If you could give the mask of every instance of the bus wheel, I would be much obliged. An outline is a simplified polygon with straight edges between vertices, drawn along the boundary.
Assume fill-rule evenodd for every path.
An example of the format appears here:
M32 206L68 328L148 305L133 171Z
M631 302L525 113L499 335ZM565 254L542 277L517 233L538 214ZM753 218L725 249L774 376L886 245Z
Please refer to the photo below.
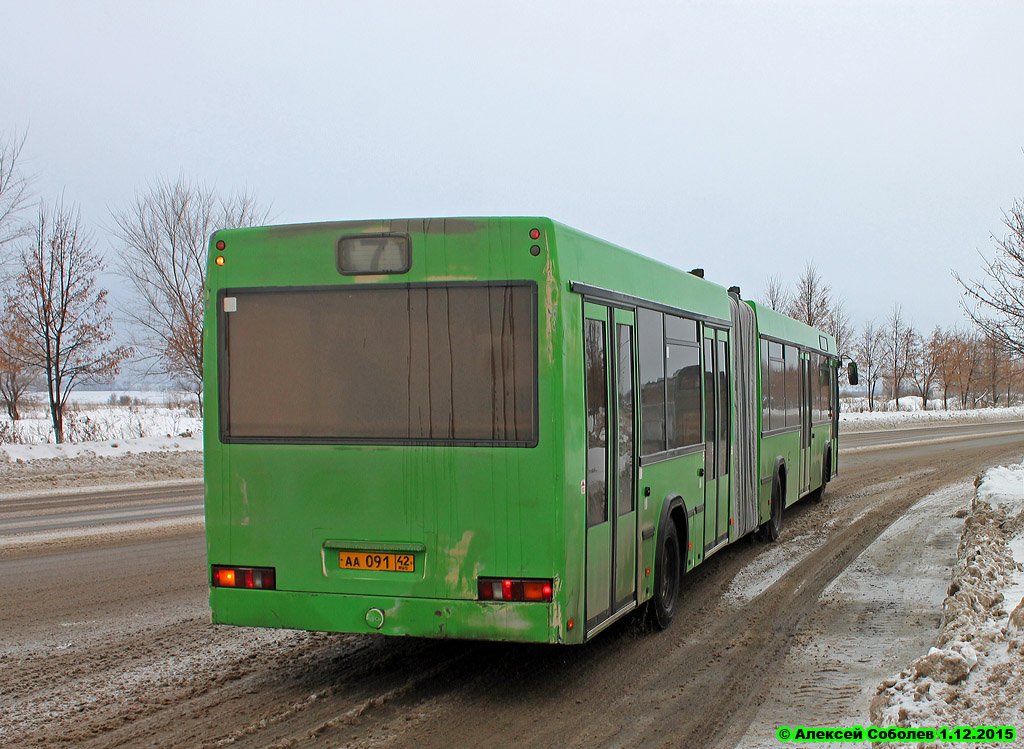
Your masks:
M829 449L824 455L822 473L822 483L819 489L815 490L812 494L812 498L813 502L818 503L822 502L825 496L826 488L831 476L831 453Z
M681 567L680 546L675 524L669 519L663 543L659 549L656 562L655 593L649 607L650 620L657 629L664 630L669 626L675 612L679 594Z
M784 499L781 489L781 482L776 474L772 487L770 519L763 526L762 534L764 539L769 542L777 540L781 532L782 518Z

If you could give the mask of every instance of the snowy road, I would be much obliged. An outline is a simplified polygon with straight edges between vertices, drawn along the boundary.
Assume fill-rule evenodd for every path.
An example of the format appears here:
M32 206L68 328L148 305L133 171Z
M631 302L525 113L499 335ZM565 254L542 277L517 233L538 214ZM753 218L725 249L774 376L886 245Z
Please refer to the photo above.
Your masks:
M989 438L994 435L1016 435L1024 441L1024 421L1009 421L1007 422L963 424L946 424L917 427L892 428L848 433L841 432L839 442L841 452L860 451L907 444L937 444L941 442L947 442Z
M49 494L11 498L0 500L0 537L17 534L113 523L133 522L164 518L203 515L202 482L190 481L178 484L123 488L73 493Z
M687 577L682 612L670 631L652 635L635 619L620 623L586 646L577 648L405 640L212 627L207 621L204 545L199 526L128 532L91 545L8 549L0 558L0 745L59 743L93 746L237 744L368 745L610 745L737 746L768 734L776 716L814 714L815 698L796 682L803 652L825 647L829 670L871 672L892 667L885 636L870 628L836 637L836 617L822 614L822 603L855 560L922 498L954 483L968 481L989 464L1020 460L1024 439L1005 425L990 425L992 433L951 441L914 437L908 446L847 453L822 505L800 503L787 511L779 544L741 542L719 553ZM858 720L863 695L855 685L828 693L829 720ZM946 503L915 507L915 526L929 523L928 507L948 517ZM886 589L884 603L899 622L901 601ZM920 616L918 600L911 611L925 635L934 622Z

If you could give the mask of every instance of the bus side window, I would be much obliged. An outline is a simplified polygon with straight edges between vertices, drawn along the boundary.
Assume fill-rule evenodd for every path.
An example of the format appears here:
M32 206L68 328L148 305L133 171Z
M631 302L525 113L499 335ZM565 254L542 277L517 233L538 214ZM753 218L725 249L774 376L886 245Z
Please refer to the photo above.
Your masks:
M762 338L760 344L761 397L762 421L762 432L770 431L770 400L769 395L770 391L769 362L769 342Z
M639 307L637 311L641 414L641 455L649 455L662 452L666 449L665 416L665 351L663 314Z

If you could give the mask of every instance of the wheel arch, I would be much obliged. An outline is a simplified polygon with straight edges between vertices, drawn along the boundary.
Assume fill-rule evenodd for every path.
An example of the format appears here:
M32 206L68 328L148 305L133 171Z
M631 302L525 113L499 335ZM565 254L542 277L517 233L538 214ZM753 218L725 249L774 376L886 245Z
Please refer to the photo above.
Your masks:
M786 462L782 456L778 456L775 461L772 481L780 483L780 494L782 498L783 507L786 507L787 472Z
M680 494L674 493L666 496L663 502L659 520L656 549L660 549L665 539L665 534L669 522L674 524L679 538L682 545L681 556L683 563L681 571L685 571L689 565L690 540L688 534L689 517L691 517Z

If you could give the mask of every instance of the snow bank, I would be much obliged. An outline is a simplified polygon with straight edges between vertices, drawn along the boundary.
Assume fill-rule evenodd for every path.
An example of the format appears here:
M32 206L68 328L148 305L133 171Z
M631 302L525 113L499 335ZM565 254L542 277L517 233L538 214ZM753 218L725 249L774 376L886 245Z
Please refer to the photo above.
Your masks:
M0 462L9 462L45 459L58 459L108 457L116 457L138 453L159 452L202 451L202 433L183 435L164 435L133 439L117 439L101 441L88 441L77 443L51 444L47 443L4 445L0 445Z
M974 423L1017 420L1024 419L1024 407L1020 406L963 410L920 410L921 398L904 397L900 399L901 409L906 408L910 410L868 411L858 412L856 403L849 402L850 399L843 399L840 409L840 432L862 431L872 429L896 428L928 424L959 423Z
M871 723L882 726L919 727L942 725L996 725L1019 724L1024 710L1024 512L1024 463L1015 466L993 468L975 482L976 495L966 518L951 581L943 607L943 617L935 647L895 677L882 682L870 707Z

